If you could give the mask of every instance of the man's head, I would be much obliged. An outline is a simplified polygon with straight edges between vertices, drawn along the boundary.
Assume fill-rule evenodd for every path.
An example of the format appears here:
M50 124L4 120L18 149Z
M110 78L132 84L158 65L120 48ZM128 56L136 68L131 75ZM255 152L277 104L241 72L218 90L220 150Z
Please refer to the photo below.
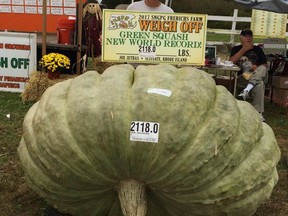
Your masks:
M245 37L248 41L252 41L253 39L253 34L252 30L248 28L245 28L241 31L240 36L241 36Z
M250 36L253 37L253 33L251 29L245 28L241 31L240 35L246 36Z

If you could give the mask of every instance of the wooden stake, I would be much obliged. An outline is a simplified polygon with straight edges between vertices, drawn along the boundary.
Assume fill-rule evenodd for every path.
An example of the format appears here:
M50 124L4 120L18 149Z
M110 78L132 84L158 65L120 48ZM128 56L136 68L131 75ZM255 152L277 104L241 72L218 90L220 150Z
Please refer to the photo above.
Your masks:
M46 31L47 33L46 29L47 13L47 0L43 0L42 22L42 55L43 57L46 53Z
M80 63L82 47L82 30L83 14L83 0L79 0L78 7L78 24L77 29L78 27L77 44L77 51L76 68L76 73L78 76L81 72L81 63Z

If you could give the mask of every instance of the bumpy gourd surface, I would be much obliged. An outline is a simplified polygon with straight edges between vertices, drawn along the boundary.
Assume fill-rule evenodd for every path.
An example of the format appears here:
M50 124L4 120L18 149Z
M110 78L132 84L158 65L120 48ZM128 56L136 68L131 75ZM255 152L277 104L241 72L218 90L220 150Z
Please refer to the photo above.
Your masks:
M25 117L23 137L18 150L28 182L34 190L57 208L74 215L93 216L122 216L117 193L114 188L120 180L133 179L146 183L148 203L148 216L188 216L198 215L209 216L226 215L245 216L252 215L256 210L270 195L278 179L276 167L280 154L273 132L267 124L261 122L256 111L249 103L236 100L223 86L216 86L212 78L204 72L190 67L178 69L170 65L140 66L135 70L131 65L117 65L109 68L101 75L94 71L88 72L74 79L59 83L47 89L40 101L33 105ZM130 121L156 122L160 124L159 143L130 141ZM146 93L149 88L169 89L172 93L170 97L158 94Z

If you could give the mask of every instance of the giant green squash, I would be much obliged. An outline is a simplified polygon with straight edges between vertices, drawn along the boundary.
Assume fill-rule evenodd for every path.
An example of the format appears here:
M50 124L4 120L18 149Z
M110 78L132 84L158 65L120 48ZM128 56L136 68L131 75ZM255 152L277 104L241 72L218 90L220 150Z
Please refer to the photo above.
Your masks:
M40 101L34 104L26 115L23 125L23 136L18 151L28 183L37 193L59 210L73 215L92 216L185 216L219 216L225 215L246 216L253 215L261 204L268 199L278 179L276 167L280 153L273 131L266 123L262 123L256 111L249 103L237 100L222 86L216 86L211 76L202 71L191 67L177 68L170 65L138 66L136 70L129 64L111 66L101 75L94 71L88 72L74 79L58 83L46 90Z

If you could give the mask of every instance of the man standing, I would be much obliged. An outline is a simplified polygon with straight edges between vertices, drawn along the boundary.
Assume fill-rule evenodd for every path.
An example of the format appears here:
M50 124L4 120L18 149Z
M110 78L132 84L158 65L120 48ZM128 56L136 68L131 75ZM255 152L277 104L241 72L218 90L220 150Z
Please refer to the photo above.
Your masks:
M169 7L160 2L160 0L143 0L141 1L135 2L129 5L127 9L128 10L142 11L157 12L168 12L173 13L174 11Z
M138 1L130 4L127 8L127 10L138 11L155 12L161 12L174 13L174 11L169 7L160 2L160 0L141 0L143 1ZM129 63L132 65L136 68L139 64L140 65L139 63ZM143 65L150 65L146 63L141 63L142 66Z
M241 45L236 46L232 48L230 56L230 61L239 66L241 70L239 76L237 87L244 89L238 96L243 98L245 101L247 97L251 96L253 100L252 104L255 108L260 114L263 121L265 121L262 115L264 111L264 103L265 83L267 80L267 60L265 55L263 51L260 47L253 44L253 32L249 29L246 28L241 31L240 35L240 39Z

